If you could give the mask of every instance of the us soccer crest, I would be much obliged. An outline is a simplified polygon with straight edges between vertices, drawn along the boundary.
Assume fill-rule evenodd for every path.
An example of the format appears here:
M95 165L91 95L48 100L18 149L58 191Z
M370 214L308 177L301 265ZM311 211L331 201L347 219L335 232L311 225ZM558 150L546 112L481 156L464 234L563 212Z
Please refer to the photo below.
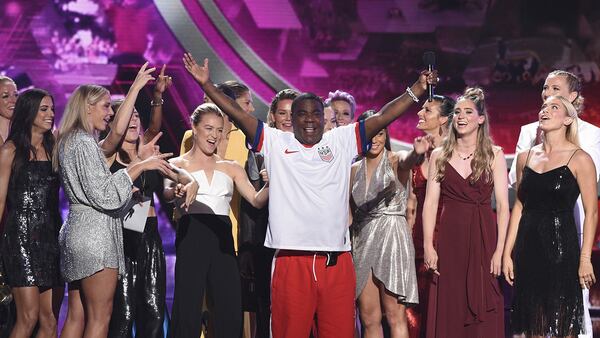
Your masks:
M322 161L329 162L331 162L334 158L334 156L329 146L318 147L318 153Z

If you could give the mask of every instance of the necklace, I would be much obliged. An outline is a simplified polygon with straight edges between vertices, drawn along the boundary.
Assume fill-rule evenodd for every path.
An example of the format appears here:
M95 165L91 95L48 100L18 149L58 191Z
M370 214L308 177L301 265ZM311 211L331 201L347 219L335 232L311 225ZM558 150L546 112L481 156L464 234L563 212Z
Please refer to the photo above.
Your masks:
M468 156L464 157L463 155L461 155L458 151L456 152L458 156L461 160L465 161L469 159L473 156L475 151L471 152Z

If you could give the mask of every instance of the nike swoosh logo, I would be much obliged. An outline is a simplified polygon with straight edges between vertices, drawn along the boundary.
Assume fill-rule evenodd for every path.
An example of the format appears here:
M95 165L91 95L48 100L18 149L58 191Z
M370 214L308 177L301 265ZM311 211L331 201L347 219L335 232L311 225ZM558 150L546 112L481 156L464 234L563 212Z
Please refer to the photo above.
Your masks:
M300 152L298 151L291 151L287 149L285 149L284 153L286 154L290 154Z

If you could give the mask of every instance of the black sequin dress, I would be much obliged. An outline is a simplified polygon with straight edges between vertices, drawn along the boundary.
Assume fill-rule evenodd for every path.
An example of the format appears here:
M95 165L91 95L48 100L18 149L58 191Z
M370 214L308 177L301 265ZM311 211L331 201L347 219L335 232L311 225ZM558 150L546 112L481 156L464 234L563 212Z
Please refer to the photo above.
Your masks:
M52 171L51 161L30 161L11 173L7 195L7 207L8 213L2 239L1 251L4 269L8 283L11 287L23 287L28 286L49 287L62 286L63 282L60 275L58 237L61 221L58 205L58 198L59 182L58 175Z
M515 289L512 312L512 328L514 333L524 333L528 335L553 336L561 337L577 335L583 331L583 312L582 293L578 278L580 249L577 229L574 216L574 207L580 192L577 181L567 164L544 173L538 173L525 165L518 194L523 206L514 252Z
M147 218L143 234L129 229L123 229L123 244L125 259L125 271L117 284L113 301L113 309L109 326L109 338L125 338L132 337L132 327L135 326L136 337L153 338L164 338L163 326L166 310L166 264L162 241L158 228L158 220L156 216ZM140 189L141 194L151 199L151 205L154 207L153 194L163 189L162 177L158 171L145 171L134 182L134 186ZM115 160L109 170L114 173L127 166Z

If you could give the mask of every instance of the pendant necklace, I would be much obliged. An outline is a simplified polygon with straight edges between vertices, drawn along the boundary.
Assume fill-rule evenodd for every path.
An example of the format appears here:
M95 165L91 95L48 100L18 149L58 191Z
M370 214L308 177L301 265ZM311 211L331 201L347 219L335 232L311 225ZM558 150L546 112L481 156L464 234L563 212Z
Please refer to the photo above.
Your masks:
M471 152L468 156L464 157L457 151L458 152L456 152L458 156L461 160L465 161L469 159L473 156L475 151Z

